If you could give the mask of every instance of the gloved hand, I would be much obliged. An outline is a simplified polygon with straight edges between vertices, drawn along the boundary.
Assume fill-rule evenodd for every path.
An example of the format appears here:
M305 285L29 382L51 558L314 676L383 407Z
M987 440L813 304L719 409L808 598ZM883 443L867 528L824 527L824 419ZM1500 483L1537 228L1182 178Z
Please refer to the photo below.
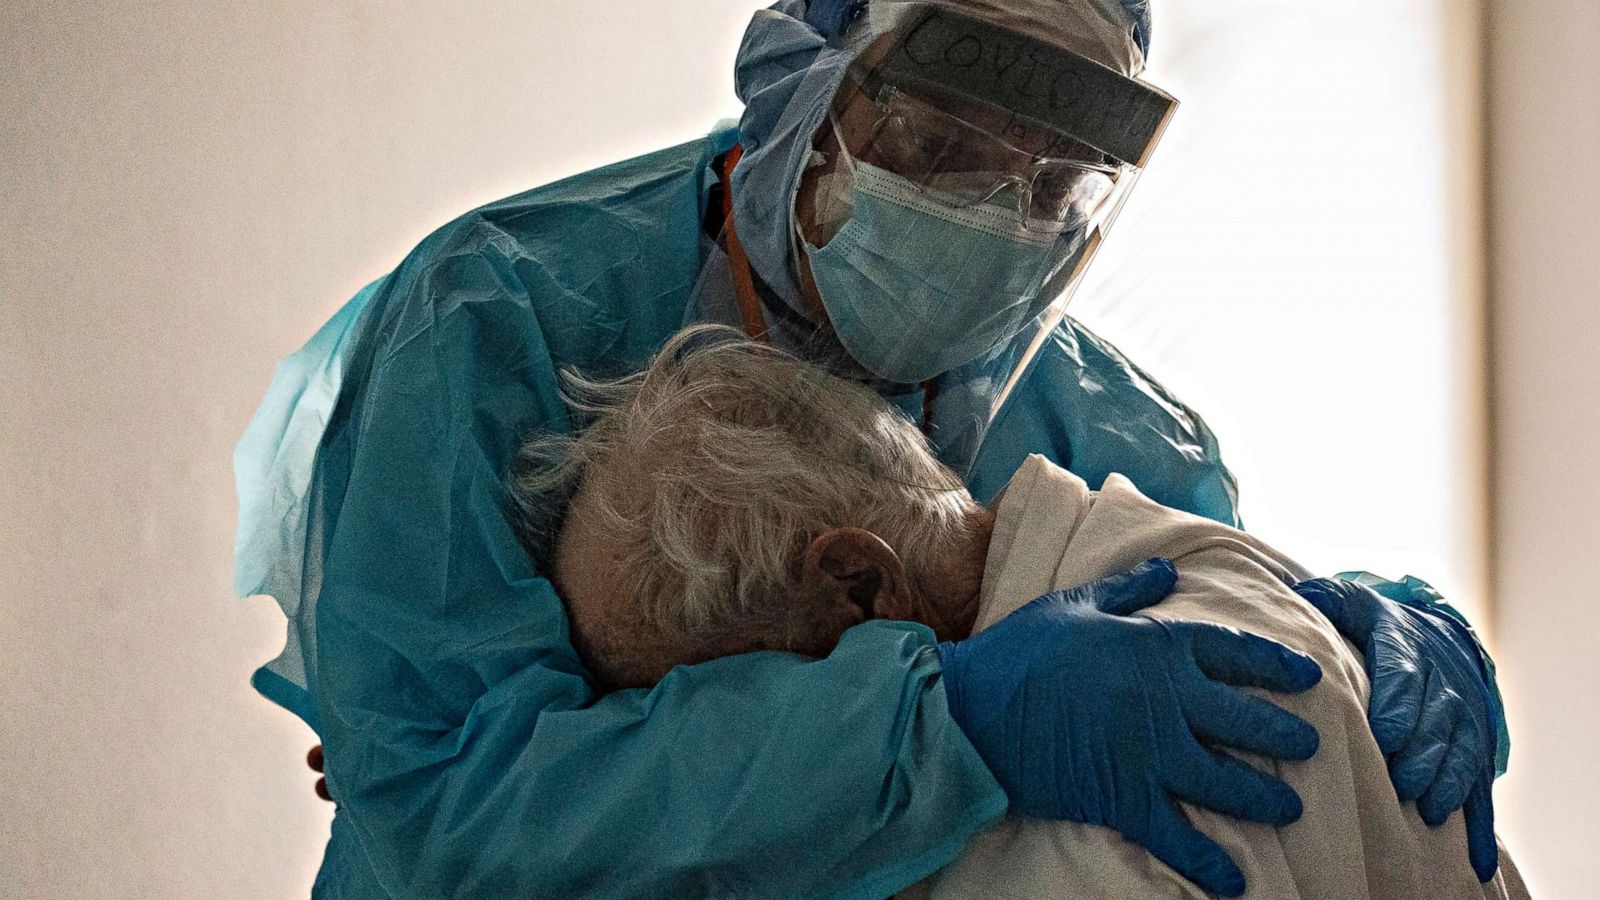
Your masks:
M1316 579L1298 584L1294 590L1326 616L1343 636L1362 650L1371 686L1369 723L1380 750L1388 757L1391 776L1401 802L1416 801L1422 820L1432 828L1442 824L1456 808L1463 808L1470 861L1480 881L1488 881L1499 866L1493 824L1492 784L1495 775L1496 733L1490 720L1488 691L1475 641L1459 623L1448 617L1386 599L1367 586L1342 579Z
M1161 621L1129 615L1161 600L1172 591L1178 574L1170 560L1152 559L1127 573L1038 598L971 639L938 645L951 713L1009 796L1013 813L1110 826L1204 889L1228 897L1244 893L1244 874L1222 848L1189 824L1174 801L1182 800L1238 818L1280 826L1300 818L1301 800L1287 784L1207 745L1226 746L1282 759L1303 760L1315 754L1319 739L1314 727L1268 702L1227 685L1250 685L1278 691L1303 692L1322 677L1315 661L1264 638L1209 624Z

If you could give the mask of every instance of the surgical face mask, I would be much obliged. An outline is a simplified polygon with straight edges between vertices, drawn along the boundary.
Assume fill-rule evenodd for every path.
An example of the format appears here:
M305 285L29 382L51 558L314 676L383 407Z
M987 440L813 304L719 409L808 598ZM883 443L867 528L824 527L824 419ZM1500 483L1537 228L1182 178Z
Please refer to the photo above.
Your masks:
M949 201L892 172L849 157L841 144L841 166L820 185L819 209L835 209L845 222L826 245L818 249L800 237L822 303L845 350L868 370L889 381L915 384L972 361L1022 329L1048 305L1039 293L1054 268L1082 244L1083 231L1062 226L1042 231L1037 223L1025 224L1016 203L996 202L969 204Z

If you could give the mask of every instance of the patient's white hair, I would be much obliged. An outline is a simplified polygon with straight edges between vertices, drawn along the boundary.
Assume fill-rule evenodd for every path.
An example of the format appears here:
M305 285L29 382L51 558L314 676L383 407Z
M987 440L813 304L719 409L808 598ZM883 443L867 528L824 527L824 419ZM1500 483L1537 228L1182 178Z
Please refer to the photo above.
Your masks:
M723 326L696 326L671 338L644 373L613 381L589 380L569 371L563 373L569 405L594 419L578 436L539 436L520 447L510 486L532 542L551 549L561 509L583 482L626 579L626 589L646 622L668 634L699 642L759 633L792 634L804 624L791 613L788 592L809 539L832 527L860 527L878 534L901 556L916 591L938 557L970 544L975 504L958 477L934 458L921 432L869 389L838 379L782 351L749 340Z

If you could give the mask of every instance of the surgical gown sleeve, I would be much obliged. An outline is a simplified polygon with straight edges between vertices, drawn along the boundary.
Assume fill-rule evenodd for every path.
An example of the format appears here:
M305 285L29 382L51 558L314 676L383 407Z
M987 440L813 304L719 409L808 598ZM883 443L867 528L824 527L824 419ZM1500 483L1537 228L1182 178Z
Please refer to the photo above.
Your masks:
M1158 503L1238 526L1236 481L1223 462L1215 436L1203 420L1107 342L1067 316L1045 340L1013 392L992 422L968 476L969 489L982 502L995 495L1031 452L1040 454L1078 475L1096 490L1113 471L1129 478Z
M556 388L556 360L606 360L619 369L642 364L681 317L681 300L626 309L614 298L642 296L616 280L639 277L659 288L693 280L692 254L656 244L638 266L683 259L684 275L620 265L583 283L551 274L573 245L531 253L527 228L571 233L554 209L537 225L492 212L466 218L433 237L363 299L349 340L328 343L344 377L320 440L304 507L310 512L300 612L311 720L325 743L327 779L339 807L318 896L857 896L885 897L952 859L975 831L1003 814L1006 798L948 713L931 632L917 624L870 622L852 630L825 660L762 652L676 669L653 690L597 695L571 647L563 606L511 529L501 483L513 448L532 430L570 427ZM613 255L628 252L619 238L605 245ZM659 177L640 190L671 190Z

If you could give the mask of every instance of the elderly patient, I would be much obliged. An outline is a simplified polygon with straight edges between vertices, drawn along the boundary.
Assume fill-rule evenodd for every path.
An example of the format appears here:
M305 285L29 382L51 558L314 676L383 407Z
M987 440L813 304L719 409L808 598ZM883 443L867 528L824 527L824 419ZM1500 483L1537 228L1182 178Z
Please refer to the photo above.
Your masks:
M610 383L567 376L574 406L593 420L576 438L537 437L523 446L512 482L528 541L555 553L553 578L567 604L575 645L596 678L609 688L650 687L674 666L760 649L826 656L845 630L872 617L919 621L947 641L981 630L1042 594L1119 573L1152 556L1173 559L1180 574L1175 592L1147 613L1153 618L1209 621L1251 630L1314 656L1325 672L1321 684L1303 694L1272 699L1318 728L1322 749L1304 764L1249 760L1290 783L1305 803L1300 820L1279 830L1184 806L1187 816L1238 860L1255 897L1513 897L1527 894L1503 847L1500 874L1480 885L1460 849L1466 840L1459 813L1435 830L1397 800L1381 754L1366 724L1367 679L1359 655L1290 587L1309 576L1300 566L1243 532L1153 503L1116 475L1097 492L1039 455L1028 459L988 509L972 500L960 479L934 458L920 432L872 392L724 329L700 327L674 337L643 374ZM1012 817L981 834L956 861L909 893L937 897L1204 897L1192 884L1108 828Z

